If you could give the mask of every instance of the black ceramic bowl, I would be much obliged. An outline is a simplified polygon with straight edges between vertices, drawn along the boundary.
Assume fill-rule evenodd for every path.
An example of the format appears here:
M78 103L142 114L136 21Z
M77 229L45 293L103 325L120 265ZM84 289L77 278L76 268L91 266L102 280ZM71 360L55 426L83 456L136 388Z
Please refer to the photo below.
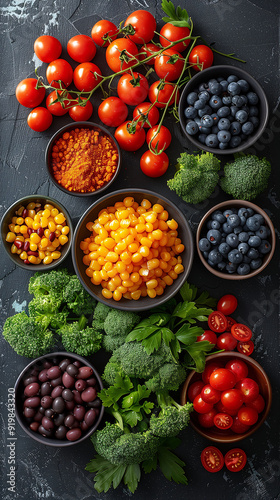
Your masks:
M85 289L96 299L104 303L113 308L132 311L143 311L161 305L177 293L189 274L192 265L194 248L192 236L187 220L181 211L170 201L166 198L154 192L142 189L131 188L124 190L119 190L106 195L101 198L92 205L84 214L81 218L75 230L72 257L76 273ZM100 210L113 205L117 202L121 201L128 196L132 196L136 202L140 203L144 198L149 200L153 204L157 203L162 204L169 214L169 218L174 218L178 224L178 236L186 248L181 254L184 270L174 281L172 285L166 287L163 294L152 299L148 297L142 297L138 300L128 300L122 297L120 301L115 301L113 298L109 299L105 299L102 294L102 287L99 285L94 285L86 274L86 266L83 262L84 253L80 248L80 242L91 235L85 225L89 222L93 222L98 216Z
M196 148L216 154L225 155L232 154L243 151L253 145L259 138L262 134L266 126L268 120L269 112L268 102L264 91L258 82L248 73L242 69L234 66L222 65L211 67L197 73L185 86L180 98L179 105L179 113L180 123L184 134L195 147ZM184 114L184 110L188 105L186 100L189 93L197 89L199 85L208 81L213 78L222 77L226 78L230 75L235 75L240 79L244 79L249 83L251 90L257 94L259 98L259 124L252 135L248 136L246 140L242 141L238 147L225 149L213 148L208 147L200 142L195 136L189 135L186 131L186 126L187 120Z
M15 384L15 411L16 417L21 427L28 435L30 437L40 443L54 447L68 447L80 443L89 437L98 427L102 419L104 412L104 408L102 405L99 409L99 413L93 425L87 429L77 441L70 441L66 439L58 439L46 437L37 432L32 431L29 427L29 425L23 413L24 403L24 388L25 388L23 380L30 374L34 373L34 370L38 372L37 369L42 370L46 361L56 359L58 364L64 359L67 358L72 362L79 361L81 365L90 367L93 371L93 376L97 382L98 389L102 390L103 386L102 381L96 369L87 359L75 354L67 352L55 352L37 358L29 363L23 370L18 377Z
M1 220L1 234L3 245L10 259L18 266L26 270L33 271L45 271L53 269L62 263L69 253L72 242L73 232L73 228L70 215L64 206L56 200L50 197L41 195L30 195L19 199L7 209ZM51 204L65 215L68 227L70 228L68 235L68 242L62 246L60 258L54 260L49 264L34 264L26 265L20 258L18 254L11 254L11 243L6 242L6 236L9 231L9 224L11 224L12 218L17 210L22 206L26 206L29 202L41 203L42 205Z
M53 183L60 189L64 192L71 195L76 196L86 197L91 196L98 195L109 187L113 183L117 176L119 172L121 163L121 151L118 143L110 132L103 126L92 122L87 121L83 122L77 122L66 125L60 129L53 135L48 144L46 149L45 156L45 160L48 174ZM100 188L95 191L89 192L70 191L62 186L54 177L52 167L52 150L55 142L65 133L77 128L80 129L82 128L87 129L101 130L101 132L109 137L114 144L118 152L118 161L116 170L110 181L106 183Z

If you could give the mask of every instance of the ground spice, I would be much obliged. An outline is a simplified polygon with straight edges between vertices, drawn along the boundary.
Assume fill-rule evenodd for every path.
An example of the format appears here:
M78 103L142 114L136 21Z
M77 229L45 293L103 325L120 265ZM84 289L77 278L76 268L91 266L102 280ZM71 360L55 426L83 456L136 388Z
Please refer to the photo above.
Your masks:
M118 151L112 139L98 128L93 129L77 128L69 132L65 132L54 144L52 151L52 168L54 177L59 184L69 191L79 192L83 193L96 191L102 187L111 180L116 171L118 162Z

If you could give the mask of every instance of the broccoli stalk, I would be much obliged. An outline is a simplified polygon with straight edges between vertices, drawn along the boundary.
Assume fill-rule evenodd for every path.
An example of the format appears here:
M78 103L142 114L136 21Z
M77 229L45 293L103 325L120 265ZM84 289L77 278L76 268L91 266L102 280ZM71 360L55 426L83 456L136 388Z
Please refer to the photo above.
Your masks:
M150 419L150 430L155 436L167 438L176 436L180 432L188 425L190 417L190 413L193 408L193 404L187 403L183 406L178 404L167 392L163 393L162 392L157 394L157 398L158 404L161 410L157 417L154 413Z
M96 352L100 349L101 345L102 337L101 333L93 327L86 326L88 322L86 316L81 316L79 320L74 322L70 324L65 324L58 332L61 336L62 341L63 345L67 351L74 352L82 356L87 356Z

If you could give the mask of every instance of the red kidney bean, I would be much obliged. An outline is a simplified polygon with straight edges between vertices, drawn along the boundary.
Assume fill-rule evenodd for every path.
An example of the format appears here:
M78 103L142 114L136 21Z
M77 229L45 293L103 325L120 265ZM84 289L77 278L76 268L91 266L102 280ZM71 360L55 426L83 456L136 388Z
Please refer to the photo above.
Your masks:
M35 408L39 407L40 403L40 398L37 396L33 396L35 397L30 397L25 400L24 403L24 407Z
M42 238L44 234L44 229L41 227L40 226L37 230L37 234L38 234L40 238Z
M61 440L65 438L67 432L67 428L65 426L61 425L60 425L55 432L55 436L56 438Z
M38 410L40 413L44 415L45 413L45 408L42 406L40 406Z
M81 421L80 427L82 431L87 431L89 427L84 420L82 423Z
M56 387L62 384L62 378L61 376L55 379L52 379L50 382L52 386L52 387Z
M37 382L38 378L37 376L33 375L31 376L29 376L25 379L23 381L25 387L29 385L34 382Z
M37 432L38 432L39 424L40 426L39 422L35 422L35 421L31 423L29 427L32 431Z
M67 372L67 371L63 373L62 380L63 383L66 388L70 388L74 387L75 381L74 377L72 376Z
M52 407L55 412L58 413L62 413L64 411L65 407L65 403L62 397L57 397L53 400L52 405Z
M72 401L65 401L65 407L68 411L72 411L75 406L75 402L74 400Z
M36 412L37 411L33 408L24 407L24 412L23 412L25 417L27 418L31 418L35 416Z
M96 418L96 413L95 409L90 409L85 413L84 420L89 427L92 426Z
M62 247L62 245L59 245L56 249L57 251L61 251Z
M70 429L66 434L66 438L70 441L74 441L78 440L81 436L82 432L80 428L73 428L75 429Z
M25 396L30 397L35 396L39 393L40 389L40 385L36 382L34 382L25 387L24 394Z
M64 424L66 427L71 428L74 423L76 419L75 419L74 415L70 414L71 415L67 415L64 420Z
M81 379L80 379L75 382L75 389L79 391L80 392L84 391L86 389L87 385L86 381Z
M45 416L42 419L42 425L47 431L48 429L48 431L53 429L54 427L54 422L49 418Z
M28 235L30 236L31 235L33 231L32 228L28 227L27 232Z
M51 396L47 395L48 396L44 396L41 400L41 403L42 407L46 409L51 407L52 406L52 402L53 400Z
M45 429L41 424L38 429L38 432L42 435L46 437L52 437L53 432L51 431L53 430L49 430Z
M19 240L15 239L14 242L14 246L15 244L16 248L21 249L23 248L24 242L23 242Z
M29 256L33 255L32 256L38 257L39 254L38 251L33 251L29 250L28 252L27 250L27 255Z
M39 212L41 209L41 204L38 205L40 206L36 206L35 209L35 213Z
M28 251L30 247L30 243L29 241L25 241L23 245L23 250L27 252Z
M60 369L63 371L65 371L68 365L71 363L69 359L66 358L60 362L59 365Z
M59 366L53 366L49 368L47 372L47 375L49 379L56 379L61 376L61 370Z
M64 386L60 385L59 385L55 387L54 388L51 393L51 397L55 399L56 398L60 396L61 396L62 393L64 389Z
M73 414L78 421L82 421L84 418L86 411L85 407L79 405L74 407Z
M38 378L40 381L41 382L47 382L48 380L47 373L48 369L46 368L43 369L43 370L39 372L38 377Z
M81 396L79 392L80 391L74 390L73 389L74 401L78 404L83 404L83 402L81 398Z
M30 265L31 264L28 259L24 259L23 263L27 265Z
M73 363L70 363L66 368L66 370L67 374L68 374L72 377L74 377L78 374L79 370Z
M97 396L97 392L95 388L91 387L87 387L81 394L81 399L85 402L89 402L93 401L96 397Z
M25 207L22 213L22 217L25 219L28 215L28 211Z
M51 391L52 391L52 387L49 381L48 382L44 382L41 386L41 396L50 395Z
M88 386L95 387L95 386L97 382L96 378L92 377L86 380Z
M79 370L77 378L81 379L85 379L90 378L93 373L93 369L92 368L87 366L82 366L84 367L79 368Z
M55 238L56 237L55 232L51 231L53 232L50 232L49 237L50 242L53 242Z
M64 389L61 394L64 400L69 402L73 401L74 397L74 396L73 392L69 389Z

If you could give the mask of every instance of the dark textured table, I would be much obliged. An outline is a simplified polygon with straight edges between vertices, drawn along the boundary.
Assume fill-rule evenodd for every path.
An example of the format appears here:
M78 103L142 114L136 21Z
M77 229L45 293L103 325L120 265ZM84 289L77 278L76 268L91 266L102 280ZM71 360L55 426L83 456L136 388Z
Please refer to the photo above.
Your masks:
M44 164L44 150L51 135L70 120L68 116L55 119L50 129L43 133L35 133L27 127L26 120L29 111L18 104L14 94L17 83L24 78L34 76L34 67L42 64L33 55L33 42L39 35L50 34L59 38L64 47L62 57L67 57L65 48L68 39L79 33L89 34L94 23L102 17L110 19L117 24L134 10L143 8L151 11L159 22L162 16L160 1L146 0L66 0L25 0L2 0L0 4L1 50L1 208L1 214L19 197L35 193L54 197L67 207L75 224L94 199L74 197L63 193L50 182ZM143 477L134 496L135 500L146 498L157 500L193 498L202 499L211 498L239 500L279 499L280 462L279 449L279 335L278 323L279 301L279 271L277 252L274 259L261 275L241 282L231 282L213 277L202 265L196 255L189 281L218 297L225 293L235 293L240 303L235 318L253 328L255 345L254 358L261 363L270 378L273 389L273 402L270 414L264 425L255 434L239 443L248 455L248 464L240 474L232 474L225 469L216 475L207 473L200 464L200 452L209 443L190 428L182 433L182 443L178 451L179 456L185 460L189 486L170 484L159 471ZM279 90L279 2L275 0L181 0L181 6L187 8L194 21L195 31L224 52L235 52L248 62L244 66L262 85L268 97L270 108L270 116L267 128L250 152L268 157L272 164L272 173L268 189L256 201L270 216L276 227L277 247L279 246L279 182L279 135L280 129ZM8 388L12 388L17 376L28 361L16 354L1 337L1 393L3 500L33 500L42 499L69 500L104 499L121 499L132 495L122 486L105 494L98 494L93 488L92 475L84 471L86 463L95 455L90 440L63 450L38 444L27 436L17 424L15 442L16 483L15 492L8 490L11 451L8 429ZM175 201L186 216L194 233L201 217L211 206L228 198L218 188L207 201L196 206L184 204L166 187L166 181L174 172L174 167L179 152L192 150L178 126L170 116L165 122L172 131L172 144L169 149L170 165L168 172L160 179L150 179L140 172L139 160L142 150L135 153L124 153L120 175L110 190L136 186L157 191ZM29 298L27 288L31 273L14 266L1 247L1 324L10 315L26 309ZM98 122L97 108L100 97L92 99L94 110L93 120ZM97 355L90 359L102 370L102 359ZM101 49L94 61L102 66L103 54ZM232 62L215 55L215 64ZM229 451L230 445L220 446L223 452ZM46 64L38 69L43 75ZM71 269L70 256L66 265Z

